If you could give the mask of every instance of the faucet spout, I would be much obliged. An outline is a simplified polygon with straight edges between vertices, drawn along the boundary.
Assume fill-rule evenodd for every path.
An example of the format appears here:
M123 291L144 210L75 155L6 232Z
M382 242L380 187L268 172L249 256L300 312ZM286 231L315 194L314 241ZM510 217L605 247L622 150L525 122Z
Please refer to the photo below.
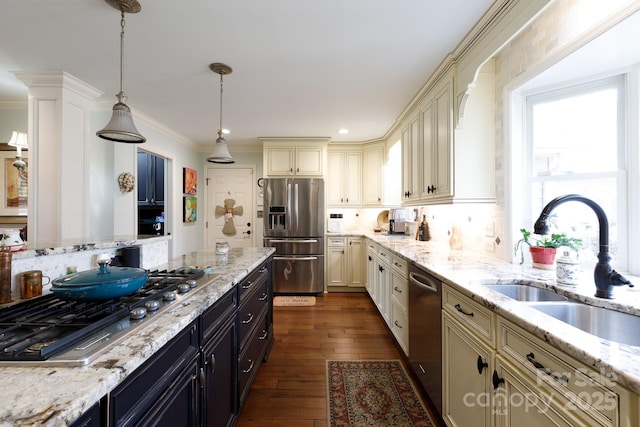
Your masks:
M596 215L599 225L599 247L598 260L594 272L594 279L596 287L596 297L613 299L613 286L621 286L626 285L633 287L630 281L625 278L613 269L610 264L611 258L609 254L609 228L607 216L602 208L594 201L583 196L575 194L570 194L555 198L544 207L534 226L534 233L539 234L549 234L549 226L548 219L551 212L558 206L569 201L576 201L584 203L592 209Z

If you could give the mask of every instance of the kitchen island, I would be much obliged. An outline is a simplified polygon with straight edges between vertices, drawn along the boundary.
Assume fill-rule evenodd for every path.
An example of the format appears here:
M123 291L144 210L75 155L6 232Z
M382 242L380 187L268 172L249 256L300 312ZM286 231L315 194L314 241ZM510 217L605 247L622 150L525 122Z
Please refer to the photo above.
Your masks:
M216 255L214 250L193 252L174 259L158 268L171 270L185 266L211 266L211 273L207 272L195 290L173 307L136 332L133 336L128 336L84 367L48 367L44 365L20 367L0 366L0 386L3 390L0 411L0 426L30 426L34 425L57 426L71 425L74 421L124 382L141 366L175 337L193 325L203 313L231 291L239 283L252 274L272 256L273 248L240 248L231 250L226 256Z

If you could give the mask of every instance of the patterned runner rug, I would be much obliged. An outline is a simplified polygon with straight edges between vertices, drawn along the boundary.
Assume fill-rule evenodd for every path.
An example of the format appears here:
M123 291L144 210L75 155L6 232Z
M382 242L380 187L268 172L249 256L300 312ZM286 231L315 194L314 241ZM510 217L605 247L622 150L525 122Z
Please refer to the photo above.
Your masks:
M377 426L381 427L400 426L432 427L436 425L431 420L424 406L419 398L399 360L373 361L343 361L327 360L327 376L329 408L329 425L333 427L362 427Z

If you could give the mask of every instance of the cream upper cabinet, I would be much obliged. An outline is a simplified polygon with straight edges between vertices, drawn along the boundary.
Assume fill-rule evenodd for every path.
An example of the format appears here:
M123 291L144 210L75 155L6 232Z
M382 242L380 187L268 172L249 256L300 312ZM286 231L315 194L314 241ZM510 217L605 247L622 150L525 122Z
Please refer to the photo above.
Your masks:
M442 79L439 85L435 87L433 96L420 111L420 116L422 128L422 166L422 175L420 183L420 199L426 199L445 196L452 196L452 179L451 175L452 159L452 140L453 130L452 126L453 114L453 100L452 79L448 77Z
M486 202L495 202L495 150L493 72L493 65L490 60L480 72L472 95L468 97L465 109L465 120L458 123L458 128L454 128L454 89L455 65L446 62L418 104L409 113L402 129L403 171L403 205L411 205Z
M328 153L327 196L327 201L329 206L358 206L362 204L362 152L360 148L352 150L344 150L337 151L330 149Z
M260 138L263 142L263 166L265 175L269 177L288 176L324 177L326 166L327 146L328 140L324 138L308 138L304 139L296 138L287 139L273 138Z
M410 118L407 124L402 131L402 158L403 196L402 200L405 202L420 201L419 183L421 179L422 175L420 156L422 152L421 147L421 140L419 132L419 118L416 114L414 117Z
M362 189L362 201L364 206L381 206L383 203L383 183L384 165L385 151L384 144L377 143L366 146L363 150L363 162L362 173L363 179L366 183Z

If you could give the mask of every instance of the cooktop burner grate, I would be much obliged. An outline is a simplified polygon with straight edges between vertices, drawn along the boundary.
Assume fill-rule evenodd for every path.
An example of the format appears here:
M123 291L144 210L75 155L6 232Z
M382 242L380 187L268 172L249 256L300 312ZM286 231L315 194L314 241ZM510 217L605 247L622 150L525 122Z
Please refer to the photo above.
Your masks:
M205 274L201 271L184 268L170 271L151 271L145 285L132 295L103 301L69 301L58 298L51 294L28 300L0 310L0 362L29 362L46 361L53 357L67 352L76 353L70 360L63 358L65 364L83 365L108 343L112 343L116 337L122 338L138 326L148 318L146 309L143 309L141 317L137 315L134 320L130 320L131 310L138 309L135 313L140 314L140 308L148 307L154 316L172 303L164 296L168 293L180 293L187 292L195 286L196 281Z

